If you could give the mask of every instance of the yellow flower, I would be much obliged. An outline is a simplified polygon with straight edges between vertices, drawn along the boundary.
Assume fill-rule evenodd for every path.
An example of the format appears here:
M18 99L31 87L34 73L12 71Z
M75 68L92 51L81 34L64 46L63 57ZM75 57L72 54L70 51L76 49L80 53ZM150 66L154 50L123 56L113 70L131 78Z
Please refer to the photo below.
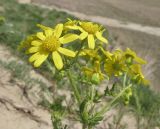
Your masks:
M99 61L95 61L94 63L94 67L92 68L84 67L83 70L85 74L86 74L89 79L91 79L92 82L97 84L104 79L105 75L101 72L100 62Z
M141 58L137 56L137 54L133 51L131 49L127 48L125 52L124 53L124 54L126 58L127 61L128 59L128 63L131 63L133 59L134 60L138 63L141 64L146 64L147 62Z
M149 84L149 81L145 79L145 78L143 74L141 69L141 65L137 64L133 64L130 68L130 69L129 73L133 80L137 82L138 84L142 84L147 85Z
M69 29L79 30L81 31L80 38L82 40L87 39L88 41L88 46L90 49L94 49L95 47L95 37L104 43L108 44L108 40L102 36L104 30L102 30L102 26L99 25L91 22L79 22L79 26L68 26Z
M73 57L75 56L75 52L72 51L62 47L62 45L73 41L79 38L77 35L73 34L68 34L61 37L63 29L63 24L58 24L55 28L53 32L52 29L45 29L44 32L38 32L37 35L36 35L38 39L31 42L32 47L30 47L29 52L30 53L34 53L29 59L30 62L34 62L34 66L37 67L38 67L46 60L50 53L51 55L52 53L52 58L57 69L62 69L63 65L63 62L60 53L65 55L68 56Z
M120 50L116 50L111 57L112 58L107 58L105 63L104 68L106 72L108 75L109 76L119 76L123 74L123 71L124 73L127 69L126 65L124 61L122 51Z

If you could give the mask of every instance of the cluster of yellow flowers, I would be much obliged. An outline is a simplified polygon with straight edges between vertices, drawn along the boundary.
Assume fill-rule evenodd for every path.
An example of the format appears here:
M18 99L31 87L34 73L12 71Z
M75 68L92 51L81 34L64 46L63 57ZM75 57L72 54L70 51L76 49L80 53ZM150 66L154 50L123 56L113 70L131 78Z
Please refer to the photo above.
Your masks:
M146 61L141 58L137 56L135 52L128 48L124 51L117 49L115 51L111 52L107 50L104 50L101 46L94 50L83 50L83 55L87 55L91 57L89 58L92 58L94 62L93 68L84 67L84 71L87 75L87 76L91 78L94 75L98 76L96 78L96 79L98 78L97 82L98 82L104 79L106 76L106 74L108 78L115 77L124 76L124 74L128 74L129 77L135 82L139 84L149 85L149 81L145 79L144 75L142 74L142 70L141 66L144 64L146 64Z
M148 81L144 77L141 71L141 65L147 62L136 55L136 53L128 48L124 51L118 49L113 52L104 49L103 45L108 45L108 41L103 35L105 29L101 25L94 23L86 21L72 20L68 19L67 23L62 24L62 23L58 24L53 28L48 27L40 24L37 25L42 31L27 37L19 46L20 49L25 49L26 54L32 54L30 58L29 57L29 62L33 63L35 67L39 67L50 55L53 60L55 67L59 70L63 69L64 62L64 55L68 57L72 57L73 59L78 57L82 59L84 57L90 57L86 60L86 64L83 68L84 73L93 80L95 80L98 82L102 80L106 77L110 77L114 76L115 77L123 75L126 73L134 80L139 83L148 84ZM78 40L82 41L82 47L78 50L71 46L79 42L74 40Z

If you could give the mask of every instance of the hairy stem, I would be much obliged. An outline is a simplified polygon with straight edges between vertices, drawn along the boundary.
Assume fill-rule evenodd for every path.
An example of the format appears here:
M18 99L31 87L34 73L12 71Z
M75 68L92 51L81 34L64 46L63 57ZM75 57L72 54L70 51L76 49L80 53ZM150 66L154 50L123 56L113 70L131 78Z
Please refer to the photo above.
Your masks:
M54 77L55 71L55 70L48 60L46 60L46 64L49 70L52 72L52 73Z
M67 73L71 86L72 89L74 93L75 97L79 104L81 103L81 99L80 94L74 80L73 81L72 75L69 69L67 72Z

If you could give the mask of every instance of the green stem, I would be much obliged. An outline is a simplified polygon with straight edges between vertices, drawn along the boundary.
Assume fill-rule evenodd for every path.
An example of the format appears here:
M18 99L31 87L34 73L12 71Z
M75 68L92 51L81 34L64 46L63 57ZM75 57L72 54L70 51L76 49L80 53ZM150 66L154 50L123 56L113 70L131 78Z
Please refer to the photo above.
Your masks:
M74 93L75 97L79 104L81 103L81 99L80 94L74 80L73 80L72 76L70 72L70 70L68 70L67 73L69 80L71 84L72 89Z
M90 92L91 99L93 102L95 91L95 86L93 85L91 85Z
M113 103L122 96L125 91L132 86L131 84L125 88L113 99L110 103L105 105L99 113L98 111L98 115L104 115L104 113L108 111L112 106L113 108Z
M140 116L141 108L139 100L137 93L137 91L135 91L134 95L136 103L138 115L137 113L137 129L140 129L140 125L141 121Z
M55 70L53 66L52 66L48 60L46 60L46 63L48 68L52 73L54 77L55 71Z
M81 42L81 44L77 51L79 51L75 54L77 55L75 56L73 61L71 62L70 67L72 65L77 61L79 54L80 53L83 46L83 42Z
M126 85L126 82L127 74L126 72L123 79L123 89Z

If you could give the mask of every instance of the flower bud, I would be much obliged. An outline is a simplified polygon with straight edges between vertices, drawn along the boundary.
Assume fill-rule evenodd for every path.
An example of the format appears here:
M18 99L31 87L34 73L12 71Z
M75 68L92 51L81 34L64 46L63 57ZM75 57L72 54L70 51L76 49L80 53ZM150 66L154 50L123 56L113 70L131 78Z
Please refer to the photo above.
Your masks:
M133 58L132 57L128 57L126 60L126 62L129 66L130 65L133 63Z
M93 84L99 84L100 82L100 78L98 73L94 73L92 76L91 81Z

